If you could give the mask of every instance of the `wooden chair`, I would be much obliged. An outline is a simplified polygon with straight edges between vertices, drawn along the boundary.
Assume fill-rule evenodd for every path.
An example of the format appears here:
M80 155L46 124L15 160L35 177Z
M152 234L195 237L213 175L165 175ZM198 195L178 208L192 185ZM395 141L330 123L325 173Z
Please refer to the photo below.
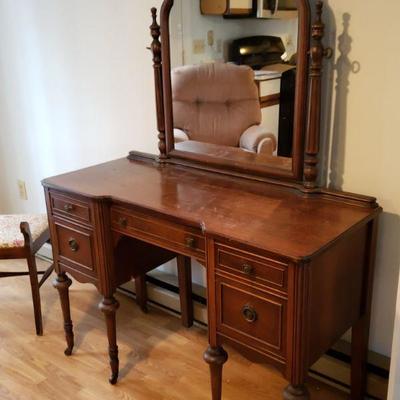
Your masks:
M41 336L43 331L40 296L39 289L53 271L55 265L51 265L46 271L38 272L36 264L35 253L50 239L47 217L46 215L0 215L0 259L26 259L28 266L28 272L6 272L0 271L0 278L29 275L31 287L36 330L37 335ZM43 274L39 283L38 279L38 274Z

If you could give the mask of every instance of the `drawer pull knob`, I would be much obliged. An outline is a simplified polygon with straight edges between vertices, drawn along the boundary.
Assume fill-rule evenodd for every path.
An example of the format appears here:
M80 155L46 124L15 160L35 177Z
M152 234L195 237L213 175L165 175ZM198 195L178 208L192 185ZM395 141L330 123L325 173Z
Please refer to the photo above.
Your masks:
M244 264L242 267L243 273L249 276L253 275L254 273L254 267L248 264Z
M242 314L245 320L250 323L254 323L257 319L258 317L257 313L254 308L248 305L247 305L242 308Z
M126 228L128 224L127 219L124 217L120 217L118 221L119 225L124 228Z
M195 239L192 237L187 237L185 240L186 247L193 249L195 248Z
M71 204L65 204L64 206L64 210L67 212L72 212L74 210L74 206Z
M71 251L76 252L79 250L79 245L77 241L73 238L71 238L70 240L69 238L68 244L71 250Z

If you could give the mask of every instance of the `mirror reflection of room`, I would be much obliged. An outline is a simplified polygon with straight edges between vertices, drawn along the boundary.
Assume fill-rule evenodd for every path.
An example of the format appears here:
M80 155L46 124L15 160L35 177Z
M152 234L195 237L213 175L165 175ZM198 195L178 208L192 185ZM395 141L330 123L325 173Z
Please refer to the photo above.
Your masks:
M192 141L233 148L263 156L292 157L298 23L297 0L250 0L222 1L178 0L173 7L171 17L171 56L174 128L175 146L179 149L181 144Z

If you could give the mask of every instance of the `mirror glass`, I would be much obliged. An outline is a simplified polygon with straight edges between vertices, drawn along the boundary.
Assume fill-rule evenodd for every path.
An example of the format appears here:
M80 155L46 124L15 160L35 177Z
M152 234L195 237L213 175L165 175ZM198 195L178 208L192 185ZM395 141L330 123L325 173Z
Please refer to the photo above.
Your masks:
M296 0L237 0L233 1L175 0L170 18L171 69L175 149L198 155L217 157L228 162L265 164L277 167L292 168L296 81L296 71L299 18Z

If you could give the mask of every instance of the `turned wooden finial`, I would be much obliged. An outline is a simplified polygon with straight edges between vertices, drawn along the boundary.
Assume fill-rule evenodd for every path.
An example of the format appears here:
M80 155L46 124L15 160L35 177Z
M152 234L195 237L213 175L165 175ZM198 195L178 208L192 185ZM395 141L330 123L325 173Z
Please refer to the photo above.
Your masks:
M157 10L154 6L151 10L152 18L152 23L150 27L151 35L153 39L151 46L151 50L153 54L153 64L155 83L156 104L157 116L157 125L159 133L158 137L159 141L158 148L159 146L159 159L163 160L167 158L166 151L165 122L164 116L163 93L162 64L162 57L160 37L160 26L157 22Z
M310 81L310 102L308 118L306 146L305 150L304 173L304 185L308 188L314 188L317 186L318 172L318 157L320 141L321 100L321 89L322 61L324 56L328 56L328 50L324 50L322 42L325 26L322 20L323 2L318 0L316 4L316 19L311 30L313 42L310 51L310 56L311 60L309 73Z

